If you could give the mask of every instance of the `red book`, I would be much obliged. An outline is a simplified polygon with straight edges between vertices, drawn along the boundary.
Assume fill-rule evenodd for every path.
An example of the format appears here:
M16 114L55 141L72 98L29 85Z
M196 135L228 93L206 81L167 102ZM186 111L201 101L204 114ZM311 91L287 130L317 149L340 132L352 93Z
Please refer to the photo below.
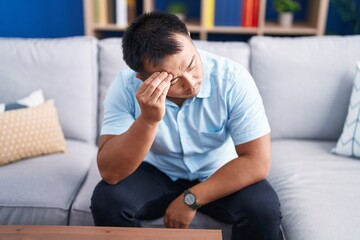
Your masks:
M259 10L259 4L260 0L253 0L253 18L252 25L253 27L257 27L258 26Z
M253 1L255 0L243 0L243 11L242 18L243 26L246 27L252 27L253 23Z

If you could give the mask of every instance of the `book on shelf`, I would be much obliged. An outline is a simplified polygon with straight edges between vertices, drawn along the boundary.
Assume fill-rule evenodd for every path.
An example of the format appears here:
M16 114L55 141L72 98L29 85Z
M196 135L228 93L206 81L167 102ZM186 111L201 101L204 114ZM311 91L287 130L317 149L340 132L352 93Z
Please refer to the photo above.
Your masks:
M127 0L127 9L128 15L127 13L128 19L128 23L130 23L136 18L137 14L137 9L136 0Z
M214 25L215 6L215 5L215 0L207 0L202 3L205 4L204 8L204 12L202 18L203 16L203 26L209 28L213 27Z
M241 26L242 24L241 14L242 12L242 0L229 0L225 1L217 0L215 2L215 26Z
M93 11L94 9L93 15L94 19L94 23L102 25L104 25L108 23L108 8L109 8L108 4L108 0L93 0Z
M239 26L246 27L258 27L259 9L260 0L228 0L224 1L220 0L216 0L215 3L215 23L214 21L215 26L228 26L241 27Z
M108 23L115 24L116 22L116 18L115 5L115 1L113 0L107 0L108 2L108 7L107 11L108 15Z
M120 27L125 27L135 18L137 13L136 4L136 0L93 0L93 15L94 23L99 25L114 24Z
M241 0L243 1L242 4L242 26L247 27L257 27L258 25L259 11L259 7L260 3L259 0Z
M252 26L254 27L257 27L258 26L259 18L259 10L260 0L254 0L253 9L253 19L252 24L253 22Z
M115 0L116 2L115 1L116 12L115 10L116 16L116 25L120 27L126 27L128 23L128 19L127 4L127 0Z
M115 24L120 27L125 27L135 19L137 15L137 11L136 0L112 0L115 1L115 20L116 18Z

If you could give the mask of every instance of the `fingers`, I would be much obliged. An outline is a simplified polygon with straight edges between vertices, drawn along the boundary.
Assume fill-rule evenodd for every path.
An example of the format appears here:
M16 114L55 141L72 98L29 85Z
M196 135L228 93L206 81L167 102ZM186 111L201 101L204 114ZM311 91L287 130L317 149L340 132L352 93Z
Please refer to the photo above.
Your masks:
M181 223L176 221L172 221L165 217L164 218L164 224L166 228L180 228L185 229L189 228L189 225L187 224Z
M139 93L144 97L148 99L151 99L155 101L164 100L170 86L170 80L172 79L172 75L165 72L157 72L153 74L147 79L146 79L139 89L138 93Z
M141 93L145 91L149 84L150 83L161 73L159 72L154 72L150 77L146 78L143 76L139 74L136 74L136 77L143 81L143 83L140 87L138 91Z

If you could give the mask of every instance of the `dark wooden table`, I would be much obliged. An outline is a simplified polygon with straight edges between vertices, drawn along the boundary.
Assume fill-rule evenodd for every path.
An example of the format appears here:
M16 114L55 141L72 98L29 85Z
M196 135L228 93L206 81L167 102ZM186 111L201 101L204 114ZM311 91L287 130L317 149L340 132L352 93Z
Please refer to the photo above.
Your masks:
M132 228L110 227L78 226L48 226L36 225L38 226L30 225L0 225L0 240L71 240L75 239L88 240L166 240L222 240L221 230L185 229L146 228Z

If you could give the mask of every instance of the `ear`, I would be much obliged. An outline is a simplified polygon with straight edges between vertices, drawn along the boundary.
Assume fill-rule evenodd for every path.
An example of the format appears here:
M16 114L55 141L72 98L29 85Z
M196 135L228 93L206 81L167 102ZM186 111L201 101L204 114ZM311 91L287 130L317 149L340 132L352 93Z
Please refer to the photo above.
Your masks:
M191 34L189 30L188 33L189 37L191 37Z
M148 78L146 78L139 73L136 73L136 77L142 81L144 81Z

